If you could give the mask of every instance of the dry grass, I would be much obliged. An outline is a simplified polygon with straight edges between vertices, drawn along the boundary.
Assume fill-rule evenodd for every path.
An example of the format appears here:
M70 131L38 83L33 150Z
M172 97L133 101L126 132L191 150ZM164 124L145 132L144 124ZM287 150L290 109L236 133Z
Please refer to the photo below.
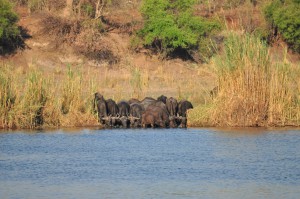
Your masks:
M204 73L207 74L212 73L205 67L200 68L192 66L178 70L173 70L169 62L163 63L154 70L150 68L137 66L129 61L123 65L119 65L118 68L112 68L108 65L100 68L96 68L81 66L70 66L53 69L53 71L43 71L37 66L33 64L27 69L5 65L1 65L0 76L0 83L1 91L0 102L1 104L0 109L1 115L0 128L24 128L28 129L43 128L54 128L84 126L92 126L99 125L97 121L97 115L93 107L93 93L100 92L104 95L106 99L112 98L116 101L133 98L142 99L147 96L156 98L162 94L169 97L173 96L179 99L187 99L191 101L195 104L203 103L209 96L207 94L211 87L207 87L208 83L202 77Z
M224 54L216 58L214 64L216 66L218 75L218 93L216 98L209 104L196 108L190 115L190 126L196 126L204 124L211 126L284 126L289 125L296 126L300 126L300 106L299 99L300 87L299 89L300 74L299 67L295 67L285 59L279 62L271 62L268 47L257 37L248 34L242 35L230 34L226 41Z
M33 65L27 70L2 65L0 72L0 109L1 115L0 122L1 128L53 128L98 125L97 115L93 109L93 94L97 91L102 93L106 99L111 98L117 101L134 97L141 99L147 96L155 98L163 94L169 97L175 97L179 100L184 99L191 101L196 108L188 113L189 126L281 126L292 125L296 126L300 124L300 75L299 66L294 66L285 59L279 62L275 62L270 60L268 47L254 36L231 34L227 40L224 54L216 57L210 65L198 65L172 61L156 62L152 61L152 65L138 65L129 59L115 66L101 65L101 67L69 66L64 69L44 72ZM218 95L212 100L209 92L214 86L215 82L218 82L219 90Z
M13 75L8 67L3 67L0 72L0 128L6 128L12 126L12 122L11 111L13 107L12 107L15 102L16 98L16 90L15 85L13 81Z
M3 70L0 71L1 87L1 104L0 108L1 114L1 128L23 128L27 129L42 128L72 127L75 126L92 126L97 125L97 117L93 110L93 99L92 93L94 89L93 83L89 81L82 81L82 78L80 74L74 74L71 69L60 79L54 76L48 76L40 70L33 68L31 68L23 74L17 71L19 70L12 67L2 66Z

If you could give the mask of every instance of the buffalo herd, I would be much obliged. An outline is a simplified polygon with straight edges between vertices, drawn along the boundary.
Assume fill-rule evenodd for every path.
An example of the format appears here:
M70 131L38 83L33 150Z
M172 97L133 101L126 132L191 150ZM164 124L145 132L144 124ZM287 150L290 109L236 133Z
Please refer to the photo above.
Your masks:
M94 103L96 107L100 124L108 128L115 128L119 127L124 128L137 128L141 127L145 128L150 127L154 128L158 127L165 128L174 128L178 127L182 128L186 128L187 124L187 116L186 114L188 109L192 109L193 105L189 101L185 100L178 101L172 97L168 98L163 95L156 99L149 97L144 98L143 100L133 99L133 98L127 101L124 100L117 103L111 99L105 99L99 92L95 93Z

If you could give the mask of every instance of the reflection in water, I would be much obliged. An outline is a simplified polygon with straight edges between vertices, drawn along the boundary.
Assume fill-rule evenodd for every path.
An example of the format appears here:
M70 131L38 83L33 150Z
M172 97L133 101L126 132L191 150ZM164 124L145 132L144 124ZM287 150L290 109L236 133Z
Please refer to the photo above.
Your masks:
M12 133L0 132L0 198L134 198L297 198L300 194L300 131L296 130L280 131L269 131L265 129L259 129L259 132L254 132L249 129L239 129L235 131L227 129L145 129L111 130L84 129L66 133L63 129L54 132L42 131L35 133L16 132Z

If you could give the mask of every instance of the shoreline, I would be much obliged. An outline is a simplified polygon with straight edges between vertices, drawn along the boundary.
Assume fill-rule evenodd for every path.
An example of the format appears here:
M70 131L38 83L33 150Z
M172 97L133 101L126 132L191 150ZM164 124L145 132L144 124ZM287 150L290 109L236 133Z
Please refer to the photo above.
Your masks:
M174 130L183 129L181 130L190 129L207 129L226 132L238 132L236 133L243 132L260 132L274 130L279 131L300 130L300 126L295 126L275 127L214 127L210 126L204 127L204 126L181 128L105 128L100 125L96 126L87 125L87 126L62 127L52 128L38 128L34 129L18 128L11 129L7 128L0 128L0 133L7 132L11 132L24 131L29 132L44 131L48 132L49 131L57 131L61 130L66 131L75 131L88 129L89 130L116 130L120 131L125 130L148 130L157 129Z

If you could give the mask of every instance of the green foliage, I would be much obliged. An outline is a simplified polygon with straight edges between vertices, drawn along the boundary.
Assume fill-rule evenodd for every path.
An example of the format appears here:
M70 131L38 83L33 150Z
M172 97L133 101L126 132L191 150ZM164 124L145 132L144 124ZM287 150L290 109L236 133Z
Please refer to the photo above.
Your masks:
M20 32L17 25L18 17L16 13L12 11L12 6L10 2L6 0L0 0L0 51L4 50L4 47L6 47L13 44L15 38L19 36Z
M144 0L142 6L141 11L145 20L144 27L137 34L142 38L144 46L153 47L160 52L164 53L165 55L169 55L177 49L191 50L195 50L198 48L199 40L208 35L214 30L221 29L218 23L199 17L193 16L193 7L197 1L194 0Z
M300 13L300 7L299 0L290 0L284 1L276 0L266 7L265 12L266 17L272 25L276 27L281 34L285 40L290 46L291 48L297 52L300 52L300 17L299 19Z

